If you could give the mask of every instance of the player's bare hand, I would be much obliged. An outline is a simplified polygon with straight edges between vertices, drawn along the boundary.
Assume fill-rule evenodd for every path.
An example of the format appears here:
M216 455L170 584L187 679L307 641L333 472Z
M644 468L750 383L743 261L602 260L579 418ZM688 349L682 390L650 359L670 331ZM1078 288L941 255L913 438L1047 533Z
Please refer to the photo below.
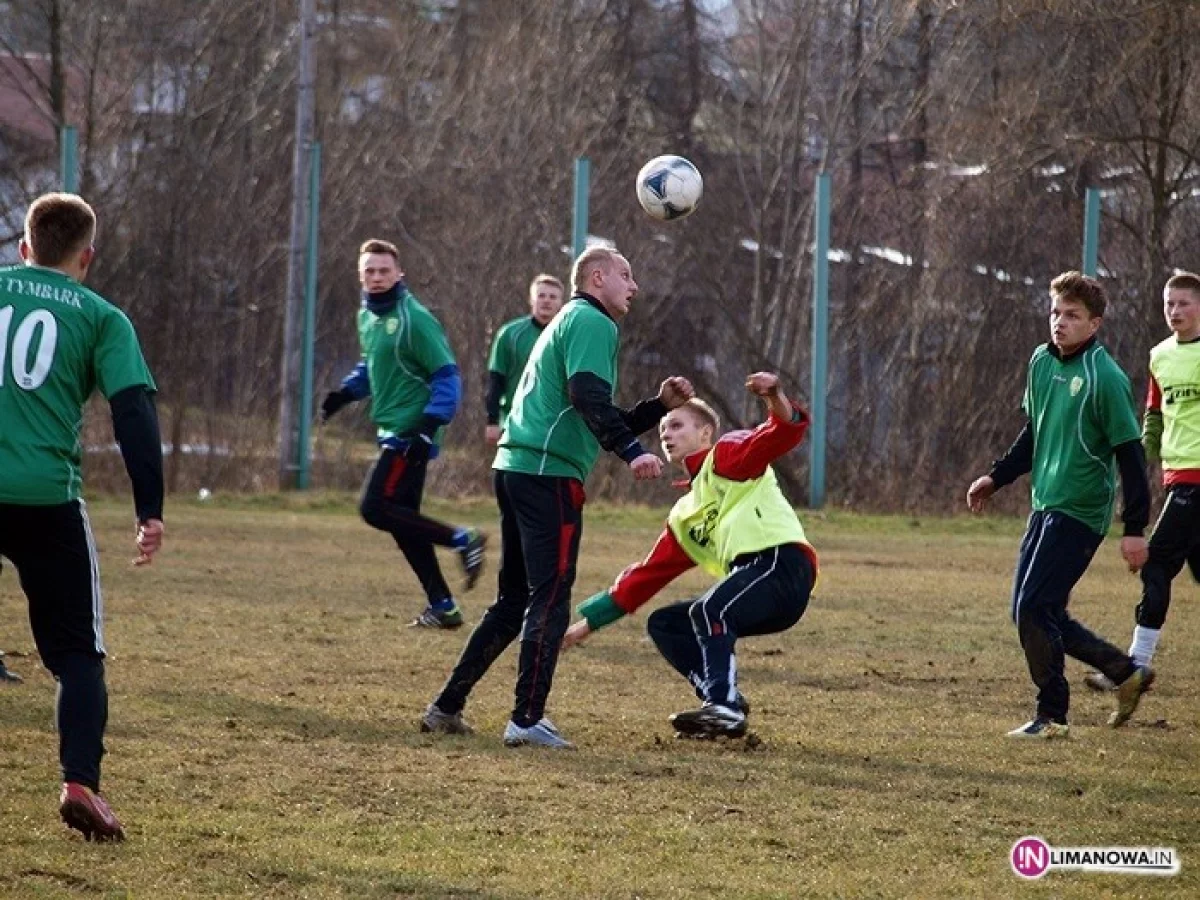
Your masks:
M971 511L977 513L982 511L987 501L996 491L994 480L989 476L982 476L974 481L970 486L967 495L967 505Z
M656 479L661 476L663 469L663 463L658 457L650 453L644 453L633 460L629 465L636 480L640 481Z
M139 524L136 533L136 544L139 554L133 561L134 566L143 566L151 563L154 555L161 549L165 529L163 521L156 519L149 519Z
M492 425L488 424L485 429L485 440L487 444L492 445L497 444L501 434L501 428L497 425Z
M562 649L567 650L583 642L591 633L591 629L586 620L580 620L570 626L564 636L562 644Z
M694 387L688 379L680 376L672 376L662 382L658 398L668 409L674 409L682 405L695 396Z
M766 398L776 396L780 390L780 379L776 374L767 372L759 372L749 375L744 385L750 392L758 396Z
M1148 559L1148 545L1145 537L1135 536L1124 536L1120 544L1120 551L1131 572L1138 572L1144 566Z

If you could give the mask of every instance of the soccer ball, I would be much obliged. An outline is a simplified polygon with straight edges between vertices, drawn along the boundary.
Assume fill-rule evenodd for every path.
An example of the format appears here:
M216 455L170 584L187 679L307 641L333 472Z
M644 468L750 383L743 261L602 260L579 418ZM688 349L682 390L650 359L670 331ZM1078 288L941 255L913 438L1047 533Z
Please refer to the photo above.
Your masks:
M636 186L639 203L648 214L657 219L670 220L684 217L695 211L703 192L703 179L697 168L685 158L673 155L664 155L655 158L646 163L638 173Z

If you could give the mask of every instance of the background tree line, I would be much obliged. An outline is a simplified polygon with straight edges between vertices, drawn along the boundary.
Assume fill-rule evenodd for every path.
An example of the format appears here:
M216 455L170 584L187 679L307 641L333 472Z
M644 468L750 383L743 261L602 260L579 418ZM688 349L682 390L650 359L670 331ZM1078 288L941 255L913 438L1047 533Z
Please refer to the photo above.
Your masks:
M399 243L410 286L445 322L468 388L434 492L487 490L482 401L487 346L496 326L522 312L528 279L542 269L567 277L572 159L592 159L591 233L612 240L630 256L642 292L624 328L621 399L649 394L665 374L688 374L732 426L755 420L740 383L748 370L775 368L804 396L808 386L813 178L823 168L834 176L828 491L832 503L874 508L948 508L1017 431L1024 362L1046 334L1046 287L1055 273L1079 266L1084 189L1103 189L1101 267L1114 302L1103 337L1143 391L1146 350L1163 335L1159 289L1174 268L1200 268L1196 162L1200 129L1193 50L1200 35L1200 8L1184 0L546 0L320 0L317 130L324 152L317 346L317 397L356 361L354 251L363 237L384 236ZM273 486L296 80L297 4L291 0L19 0L0 4L0 86L33 94L46 122L80 127L82 189L103 218L92 285L129 311L159 382L172 488ZM655 224L635 204L632 179L645 159L669 151L693 158L707 180L702 209L684 222ZM0 130L0 171L10 252L23 204L55 181L57 147ZM360 477L364 416L318 432L315 483L347 487ZM591 492L630 497L634 485L613 466L601 469ZM806 454L793 454L782 472L798 501L806 481ZM95 476L120 466L110 453L89 459ZM106 442L103 416L93 416L93 444Z

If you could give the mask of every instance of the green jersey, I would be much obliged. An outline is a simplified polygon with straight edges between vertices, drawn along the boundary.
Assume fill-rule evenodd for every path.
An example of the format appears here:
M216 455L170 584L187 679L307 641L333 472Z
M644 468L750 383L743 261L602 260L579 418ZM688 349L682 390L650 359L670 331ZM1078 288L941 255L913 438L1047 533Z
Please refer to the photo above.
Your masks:
M619 336L617 325L610 317L583 298L577 297L571 300L544 330L536 342L523 372L493 466L500 470L586 480L600 451L599 443L570 401L567 382L572 376L584 372L592 373L616 389Z
M1117 446L1141 438L1128 377L1099 342L1064 362L1044 344L1032 354L1023 405L1031 423L1034 444L1031 481L1033 509L1056 510L1074 517L1102 536L1111 524L1116 495L1116 472L1114 450Z
M0 503L38 506L57 505L78 499L81 491L81 432L84 404L97 387L107 399L135 385L156 389L131 323L119 309L62 272L34 266L12 266L0 270Z
M500 398L500 412L499 425L503 427L512 408L514 396L522 373L538 338L545 328L530 315L507 322L499 328L491 346L488 362L488 370L505 377L505 389Z
M371 393L371 416L377 426L379 439L383 440L418 429L431 395L429 380L433 373L456 362L440 322L406 289L402 289L395 308L381 317L363 306L358 313L358 330L362 355L366 364Z

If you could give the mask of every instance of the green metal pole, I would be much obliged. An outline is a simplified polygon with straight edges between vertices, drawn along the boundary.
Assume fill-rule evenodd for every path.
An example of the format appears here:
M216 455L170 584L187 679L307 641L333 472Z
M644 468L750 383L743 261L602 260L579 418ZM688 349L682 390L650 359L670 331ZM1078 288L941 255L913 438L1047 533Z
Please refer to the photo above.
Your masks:
M1098 249L1100 225L1100 192L1098 188L1088 187L1085 194L1085 212L1084 235L1082 269L1083 274L1095 277L1098 270Z
M590 160L585 157L575 158L574 169L574 194L572 236L572 246L573 258L577 258L586 248L586 238L588 230L590 178Z
M825 491L827 383L829 262L831 211L831 178L827 172L821 172L816 177L815 230L815 248L813 270L813 304L811 382L810 473L809 506L816 510L825 504Z
M298 444L298 465L297 486L301 491L310 487L311 459L310 439L312 422L313 377L315 333L315 312L317 289L319 228L320 215L319 208L321 161L321 143L315 142L310 146L309 161L309 207L303 324L301 390Z
M69 193L77 193L79 184L77 157L77 129L73 126L62 126L60 130L60 181L63 191Z

